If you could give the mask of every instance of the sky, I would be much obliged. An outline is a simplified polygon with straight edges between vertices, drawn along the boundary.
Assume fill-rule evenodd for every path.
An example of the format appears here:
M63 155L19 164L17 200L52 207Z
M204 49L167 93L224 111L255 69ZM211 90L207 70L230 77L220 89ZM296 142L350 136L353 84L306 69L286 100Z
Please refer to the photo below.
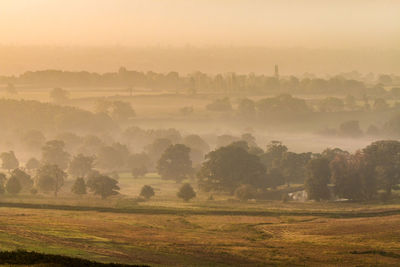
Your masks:
M394 0L0 0L0 45L28 45L107 46L112 45L135 46L183 46L187 45L204 46L258 46L281 47L330 48L353 48L362 47L390 49L400 48L400 0Z

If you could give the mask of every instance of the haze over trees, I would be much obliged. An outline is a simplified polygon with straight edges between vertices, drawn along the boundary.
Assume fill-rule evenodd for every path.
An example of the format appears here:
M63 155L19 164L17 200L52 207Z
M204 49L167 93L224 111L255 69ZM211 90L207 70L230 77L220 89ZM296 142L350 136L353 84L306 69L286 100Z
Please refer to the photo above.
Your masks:
M178 182L180 182L188 177L193 174L192 162L190 159L190 148L182 144L176 144L174 145L170 145L164 152L159 160L157 164L157 170L161 177L165 179L172 179Z
M21 1L1 0L0 8L0 266L46 266L50 265L157 266L400 266L400 0L301 1L244 0L226 1L172 0Z
M99 195L102 199L106 199L108 197L115 195L117 195L120 189L118 185L118 181L115 180L107 176L103 175L96 175L94 176L89 178L87 182L87 186L95 195Z
M61 188L64 184L65 179L67 175L58 165L45 164L47 165L43 165L37 170L35 179L37 183L38 189L46 193L50 193L53 192L55 197L57 197L57 195Z

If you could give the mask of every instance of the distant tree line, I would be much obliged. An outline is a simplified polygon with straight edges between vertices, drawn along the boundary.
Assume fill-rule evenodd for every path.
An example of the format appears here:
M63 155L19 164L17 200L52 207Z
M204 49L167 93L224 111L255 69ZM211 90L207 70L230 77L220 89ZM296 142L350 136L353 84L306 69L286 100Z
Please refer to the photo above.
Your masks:
M357 201L368 201L378 199L386 200L392 198L392 191L400 189L400 141L376 141L365 148L352 154L340 149L327 149L320 154L310 153L298 153L289 152L286 146L277 141L270 142L265 152L259 148L250 149L244 141L236 142L213 151L206 155L206 160L197 174L200 188L206 191L220 191L234 194L243 199L263 197L268 190L272 190L281 185L293 183L304 184L309 198L317 201L340 198Z
M260 94L265 93L287 92L294 93L324 94L335 93L345 94L350 93L359 95L364 93L373 95L386 93L383 86L392 84L397 79L387 75L380 75L373 85L367 85L361 81L347 78L339 75L326 79L309 77L300 79L294 76L280 78L273 76L251 74L240 74L232 72L228 73L212 75L200 72L196 72L186 75L182 75L177 72L157 73L151 71L145 72L131 71L121 66L118 72L113 72L101 74L84 71L78 72L55 70L31 71L26 72L17 77L13 76L8 77L6 76L0 77L0 82L10 84L9 88L13 88L12 84L30 84L54 86L116 86L126 88L127 92L131 93L137 88L145 88L155 90L166 90L181 91L193 94L200 92L209 91L227 93L243 93L243 92Z

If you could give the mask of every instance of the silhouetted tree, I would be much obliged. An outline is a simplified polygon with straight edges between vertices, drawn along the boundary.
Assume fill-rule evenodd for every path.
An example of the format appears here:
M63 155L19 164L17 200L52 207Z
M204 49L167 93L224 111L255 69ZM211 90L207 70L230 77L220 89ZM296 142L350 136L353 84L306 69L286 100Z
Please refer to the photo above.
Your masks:
M19 162L15 155L13 151L8 151L10 152L3 152L0 156L0 157L2 161L2 167L3 169L7 169L10 173L11 168L12 169L18 168L19 164Z
M318 201L330 198L330 192L328 186L330 175L329 163L328 160L322 157L318 157L320 158L311 159L307 165L308 176L306 180L305 185L306 190L309 199L312 199Z
M30 158L25 165L25 168L30 171L34 170L38 168L39 168L40 164L40 162L35 158Z
M87 185L90 191L94 193L96 195L100 195L102 199L105 199L110 196L118 194L120 189L118 185L118 181L115 180L107 176L103 175L97 175L99 176L94 176L91 178L89 178Z
M94 161L94 157L88 156L84 156L83 154L79 154L75 156L74 156L72 160L70 161L68 171L72 176L77 177L84 177L93 169Z
M111 111L110 116L114 119L118 121L125 121L130 119L136 116L136 114L131 105L129 102L117 101L115 101L111 103Z
M182 144L175 144L177 145L172 145L165 150L157 164L157 170L161 177L165 179L171 179L175 180L179 182L183 180L193 173L192 162L189 155L191 149Z
M180 188L177 194L177 196L185 201L188 201L197 196L196 195L196 194L192 187L189 183L184 183Z
M150 186L148 185L144 185L141 190L140 195L141 196L148 200L149 199L155 195L154 189Z
M64 184L64 181L67 175L58 165L45 164L38 169L35 178L39 189L44 192L49 192L53 191L55 196L57 197L59 191Z
M57 140L53 140L46 142L44 146L42 148L42 160L45 164L52 165L56 165L63 170L67 169L69 161L70 156L64 149L65 145L63 141Z
M206 160L202 165L197 175L200 187L204 190L218 190L233 193L238 186L242 184L249 184L258 188L264 188L267 184L266 169L257 156L249 153L240 146L230 145L231 146L222 147L206 155Z
M373 166L378 182L379 188L385 190L388 195L391 195L392 187L400 182L400 141L385 140L383 141L378 141L374 142L368 146L363 150L367 161L370 166Z
M7 181L6 176L4 173L0 173L0 195L5 193L5 189L6 191L5 186Z
M8 180L6 186L6 191L9 193L14 195L19 193L20 192L22 188L17 178L11 176Z
M21 186L21 189L27 190L27 191L31 189L33 185L33 181L31 178L31 176L22 170L18 168L16 169L14 169L11 173L11 177L15 177L18 181Z
M71 192L78 195L82 195L87 193L86 189L86 185L84 179L80 177L77 177L75 181L71 190Z

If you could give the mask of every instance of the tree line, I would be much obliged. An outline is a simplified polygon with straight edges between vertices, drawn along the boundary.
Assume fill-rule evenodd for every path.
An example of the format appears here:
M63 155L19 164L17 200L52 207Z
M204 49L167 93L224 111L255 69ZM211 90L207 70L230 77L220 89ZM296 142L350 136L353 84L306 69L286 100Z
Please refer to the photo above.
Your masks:
M161 177L181 183L187 180L197 183L199 189L208 192L221 192L236 195L240 199L255 198L268 198L268 194L282 186L303 185L310 199L319 201L335 198L340 198L357 201L368 201L378 199L391 199L393 190L399 189L400 177L400 142L392 140L377 141L353 154L338 148L325 150L321 153L297 153L289 151L285 145L278 141L271 141L265 150L257 146L254 137L246 133L242 138L203 154L205 158L194 165L191 155L191 148L185 144L168 142L167 139L156 139L152 145L154 150L158 152L153 166L149 165L150 170L156 171ZM104 169L105 165L99 165L98 157L78 154L70 159L69 153L64 150L64 142L57 140L50 140L42 148L42 160L30 159L25 165L25 171L20 168L18 160L13 151L1 153L2 168L8 170L9 177L1 173L0 182L0 191L15 194L22 190L30 190L33 195L39 190L46 193L53 192L56 197L68 174L76 179L71 191L78 195L87 193L86 189L103 198L119 193L118 172L124 170L117 168L118 153L124 153L132 160L125 163L131 168L132 177L144 176L148 171L146 164L147 154L131 154L127 148L118 143L114 149L120 149L115 155L107 148L104 152L107 156L106 160L108 168ZM197 195L189 184L183 184L177 195L187 201ZM142 188L141 196L148 199L154 195L154 189L148 186ZM204 145L201 138L197 136L190 136L192 147ZM108 170L108 174L99 172L96 168Z
M360 95L364 93L376 95L377 94L383 95L387 94L383 87L384 85L392 85L397 79L388 75L381 75L375 80L373 84L366 84L360 80L349 79L344 76L338 75L327 79L311 77L299 78L292 76L280 78L275 76L248 74L239 74L233 72L213 75L200 72L196 72L185 75L173 71L166 73L132 71L122 67L116 72L111 72L102 74L96 73L91 73L86 71L76 72L56 70L29 71L17 76L4 76L0 77L0 82L12 85L23 84L31 84L57 86L115 86L126 88L130 93L137 88L146 88L156 90L167 90L191 93L212 91L226 93L238 93L243 92L260 94L265 93L287 92L296 93L322 94L331 93L351 93Z

